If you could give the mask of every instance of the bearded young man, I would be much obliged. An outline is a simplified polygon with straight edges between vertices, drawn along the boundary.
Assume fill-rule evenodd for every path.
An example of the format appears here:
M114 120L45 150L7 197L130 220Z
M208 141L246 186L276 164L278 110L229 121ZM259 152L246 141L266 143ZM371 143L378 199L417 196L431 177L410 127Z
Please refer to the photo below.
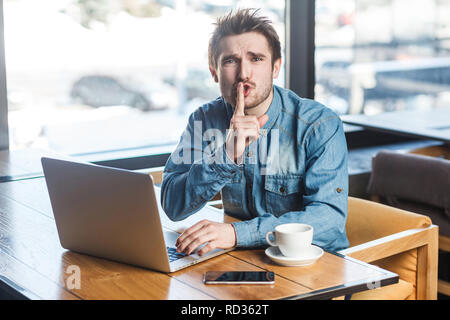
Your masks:
M279 39L269 20L259 16L257 10L242 9L218 19L209 44L209 66L212 77L219 85L222 96L202 106L191 114L187 127L176 149L172 154L165 167L161 192L161 205L171 220L181 220L195 213L217 194L221 192L225 213L241 220L230 224L204 220L188 228L177 240L177 251L190 254L200 246L204 245L197 253L202 255L215 248L249 247L268 246L264 235L280 224L297 222L312 225L314 229L313 243L327 250L334 251L349 247L345 231L348 191L347 148L341 120L334 112L315 101L301 98L291 91L273 85L273 81L279 74L281 63L281 51Z

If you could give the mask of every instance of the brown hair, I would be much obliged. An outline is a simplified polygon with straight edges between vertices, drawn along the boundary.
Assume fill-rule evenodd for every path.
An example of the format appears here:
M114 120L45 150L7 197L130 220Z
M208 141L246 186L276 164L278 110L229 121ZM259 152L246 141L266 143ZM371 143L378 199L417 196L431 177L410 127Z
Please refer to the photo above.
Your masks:
M227 36L242 34L248 32L257 32L265 36L272 51L272 65L277 59L281 58L281 47L279 38L270 20L266 17L257 16L259 9L240 9L235 12L231 11L226 15L218 18L216 24L215 22L216 27L209 42L208 53L209 66L215 69L217 68L217 60L219 53L219 46L220 40Z

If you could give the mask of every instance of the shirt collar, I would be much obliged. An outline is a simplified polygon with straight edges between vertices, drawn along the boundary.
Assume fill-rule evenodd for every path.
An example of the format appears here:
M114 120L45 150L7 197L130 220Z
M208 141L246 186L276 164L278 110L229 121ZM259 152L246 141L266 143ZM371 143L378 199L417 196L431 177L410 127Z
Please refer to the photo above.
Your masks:
M280 95L278 91L278 87L274 85L273 86L273 98L271 104L268 109L266 113L267 114L269 119L266 123L262 128L263 129L270 130L274 125L281 111L281 99Z

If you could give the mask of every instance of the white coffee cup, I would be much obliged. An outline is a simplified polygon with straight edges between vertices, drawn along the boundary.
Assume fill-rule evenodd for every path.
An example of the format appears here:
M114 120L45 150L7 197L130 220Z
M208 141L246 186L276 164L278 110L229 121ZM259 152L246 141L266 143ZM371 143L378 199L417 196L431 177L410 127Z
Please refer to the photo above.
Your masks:
M282 254L287 257L293 257L300 256L304 248L311 246L312 241L313 237L313 227L309 225L305 224L295 223L285 224L279 225L275 227L275 231L271 231L266 233L266 239L269 244L273 246L278 246ZM274 240L270 240L270 236L273 236Z

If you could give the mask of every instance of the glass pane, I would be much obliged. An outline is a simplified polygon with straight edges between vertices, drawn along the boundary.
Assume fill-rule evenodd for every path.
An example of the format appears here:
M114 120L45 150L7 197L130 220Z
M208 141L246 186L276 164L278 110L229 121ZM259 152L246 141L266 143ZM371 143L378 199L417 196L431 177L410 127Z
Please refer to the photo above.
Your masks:
M450 2L445 0L316 0L316 85L315 89L316 99L342 114L375 114L383 112L402 110L423 110L450 105Z
M249 1L225 0L217 1L203 0L4 0L5 42L9 111L10 149L32 147L48 149L66 154L77 155L94 152L135 148L176 143L185 127L190 113L202 104L219 96L219 89L210 76L207 60L207 47L216 17L238 7L260 7L262 15L268 16L274 23L284 47L284 0ZM284 68L276 84L284 85Z

